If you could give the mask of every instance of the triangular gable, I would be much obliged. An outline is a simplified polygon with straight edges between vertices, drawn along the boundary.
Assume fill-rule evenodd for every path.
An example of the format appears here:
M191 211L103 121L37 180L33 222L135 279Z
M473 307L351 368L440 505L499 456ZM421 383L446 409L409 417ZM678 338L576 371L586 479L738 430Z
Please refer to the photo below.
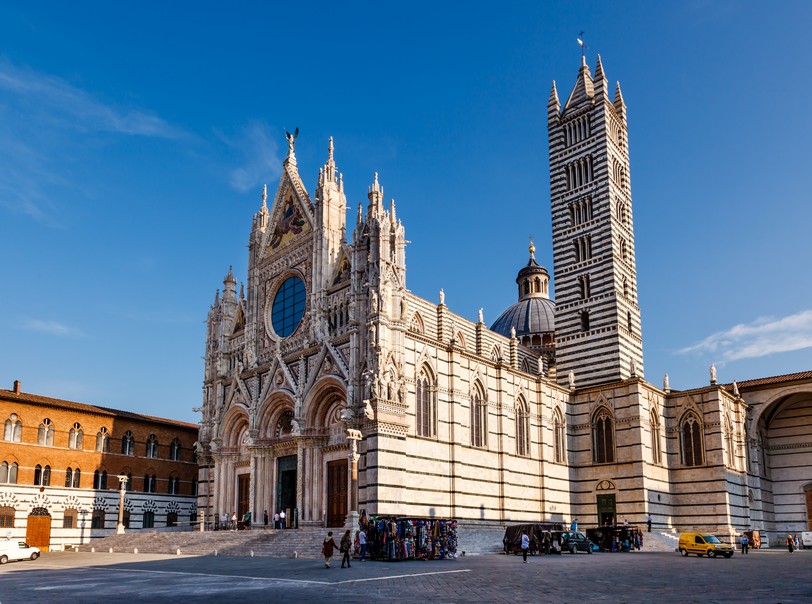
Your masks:
M313 214L312 203L300 182L296 173L291 174L286 168L283 172L272 208L269 226L266 233L263 245L266 254L274 253L287 246L292 242L308 235L312 232L314 219Z
M342 249L337 263L336 268L331 284L334 286L344 282L348 282L350 280L351 272L351 265L345 249L342 246Z
M235 320L234 327L232 331L232 335L237 334L245 329L245 314L241 303L237 309Z

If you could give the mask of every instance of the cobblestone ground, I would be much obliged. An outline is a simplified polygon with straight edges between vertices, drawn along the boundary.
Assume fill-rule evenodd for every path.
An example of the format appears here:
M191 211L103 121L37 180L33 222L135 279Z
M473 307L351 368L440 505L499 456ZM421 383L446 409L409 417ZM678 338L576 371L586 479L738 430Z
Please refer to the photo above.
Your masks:
M531 557L525 565L519 557L500 555L472 556L452 561L386 563L376 562L354 563L350 569L341 569L338 558L328 570L319 561L258 558L197 557L59 552L44 554L39 560L10 563L0 568L0 604L40 602L131 603L135 601L196 603L201 602L325 602L485 602L594 601L619 602L812 602L812 551L760 550L744 556L737 553L732 559L682 558L677 553L643 552L628 554L587 554Z

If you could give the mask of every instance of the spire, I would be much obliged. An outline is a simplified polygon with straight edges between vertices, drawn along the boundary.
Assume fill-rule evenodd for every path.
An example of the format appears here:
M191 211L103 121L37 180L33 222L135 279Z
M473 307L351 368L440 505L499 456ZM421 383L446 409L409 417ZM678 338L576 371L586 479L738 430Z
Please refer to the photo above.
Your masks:
M369 210L375 216L383 211L382 202L384 191L383 187L378 183L378 173L374 172L374 183L368 188Z
M548 110L554 108L556 112L560 112L560 103L559 99L555 80L553 80L550 95L548 102Z
M595 75L593 79L593 83L596 94L608 99L608 83L605 77L600 54L598 54L597 59Z
M267 184L264 184L263 188L261 212L263 213L267 213Z
M390 205L390 220L393 226L397 224L396 215L395 200L391 198Z
M595 95L593 82L589 68L586 62L585 56L582 56L582 62L576 82L564 107L565 112L568 108L579 106L586 102L591 102Z
M626 113L626 105L624 101L621 89L619 82L617 82L616 87L615 96L613 104L620 115L625 119Z
M230 265L228 274L227 275L224 280L224 285L226 285L226 289L228 289L228 284L230 284L235 288L236 288L236 284L237 282L233 274L233 269L231 265Z

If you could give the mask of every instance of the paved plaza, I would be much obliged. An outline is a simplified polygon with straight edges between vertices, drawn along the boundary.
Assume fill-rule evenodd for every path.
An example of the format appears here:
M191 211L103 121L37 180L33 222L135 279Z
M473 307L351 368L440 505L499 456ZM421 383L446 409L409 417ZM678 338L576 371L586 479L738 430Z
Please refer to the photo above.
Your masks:
M628 554L581 554L530 558L526 565L518 556L493 555L464 557L458 560L390 563L376 562L354 563L351 569L341 569L338 558L328 570L319 560L84 553L53 552L44 554L39 560L11 563L0 568L0 604L57 602L110 603L142 601L157 602L326 602L528 602L543 601L670 602L756 602L809 603L812 598L812 551L760 550L743 557L738 552L732 559L682 558L677 553L643 552Z

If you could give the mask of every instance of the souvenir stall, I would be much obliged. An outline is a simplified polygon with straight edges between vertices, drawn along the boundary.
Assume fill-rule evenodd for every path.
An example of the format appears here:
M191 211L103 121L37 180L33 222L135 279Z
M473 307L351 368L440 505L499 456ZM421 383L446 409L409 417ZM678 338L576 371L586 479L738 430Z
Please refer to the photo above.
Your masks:
M388 561L405 560L440 560L457 558L457 520L439 519L422 519L386 516L367 516L363 510L359 519L360 528L365 531L367 542L367 559ZM359 552L360 546L356 536L355 544L356 556Z

